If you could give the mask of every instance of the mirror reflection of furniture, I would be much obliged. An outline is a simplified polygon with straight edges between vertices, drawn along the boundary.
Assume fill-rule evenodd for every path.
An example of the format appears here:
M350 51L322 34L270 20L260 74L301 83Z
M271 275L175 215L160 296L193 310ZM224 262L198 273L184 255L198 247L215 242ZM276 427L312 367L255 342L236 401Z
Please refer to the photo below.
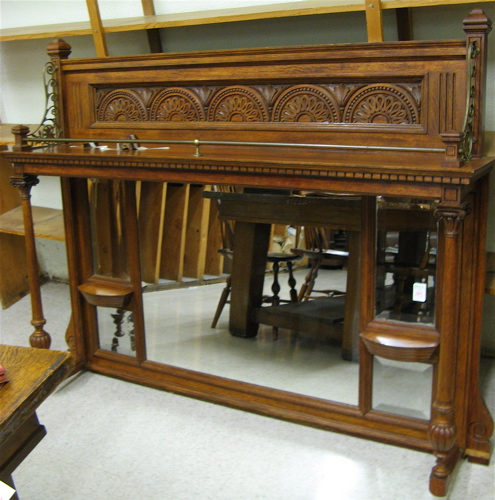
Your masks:
M345 298L346 291L334 288L326 289L314 289L318 274L322 266L336 269L348 267L349 257L347 230L328 227L304 225L304 238L305 248L291 248L292 253L308 260L309 270L301 287L298 294L298 302L306 302L311 299L320 299L317 303L287 307L280 310L280 315L276 321L280 320L285 327L292 330L333 337L342 345L342 358L348 360L357 360L357 348L353 349L353 333L356 329L354 323L356 315L357 279L359 260L359 237L349 232L351 241L354 245L351 269L346 276L346 288L349 292L349 301ZM317 199L327 198L342 201L345 197L322 192L323 193L301 193L301 195ZM357 339L354 339L354 344L357 345Z
M266 296L264 294L262 302L271 304L275 306L281 303L293 302L297 302L298 298L296 288L296 281L293 274L293 263L302 259L301 255L278 252L269 252L266 256L266 260L271 266L273 272L272 295ZM223 245L219 252L226 259L232 260L234 255L235 225L232 220L224 219L222 222L222 239ZM226 280L226 285L222 292L211 326L215 329L225 304L230 303L229 298L231 290L231 276L230 273ZM281 287L279 281L280 265L284 264L288 272L289 296L288 300L280 297ZM215 186L213 191L232 193L240 192L233 186ZM275 341L278 337L278 327L273 324L273 337ZM221 199L216 201L221 204Z
M377 311L387 315L391 319L406 321L433 323L434 317L437 241L437 225L431 204L421 203L399 204L381 201L378 206L377 257Z
M236 221L235 240L236 250L234 254L232 272L232 298L230 312L229 330L233 335L243 337L256 337L259 323L297 331L307 331L307 327L301 324L306 321L310 322L325 335L332 335L340 342L342 338L342 324L331 330L320 321L310 309L316 305L320 307L324 305L310 301L306 304L297 302L267 307L262 307L263 286L270 235L271 224L289 224L293 226L307 226L341 228L347 231L353 251L349 261L350 274L357 284L351 289L356 291L359 280L359 266L361 215L361 200L357 197L304 197L285 194L247 193L216 193L211 191L203 193L205 197L219 200L220 216L221 220ZM354 334L345 337L353 339L359 315L351 312L357 310L358 294L346 302L343 296L337 316L341 319L345 301L353 320L347 324ZM300 314L299 308L306 310L307 314Z
M433 309L434 285L436 265L434 250L435 239L430 232L419 233L419 240L424 242L424 252L420 262L400 261L400 250L403 245L398 246L398 253L394 255L394 261L384 263L384 272L393 274L394 285L396 290L392 318L404 320L404 315L411 314L414 318L418 318L421 314L426 315ZM425 299L414 301L414 288L416 283L422 286L418 290L424 288L424 292L418 292L418 295L424 293Z
M304 228L306 248L295 248L290 250L295 254L308 259L309 267L309 271L301 288L298 295L298 301L306 301L312 298L327 296L335 296L342 295L346 293L340 290L332 289L319 290L314 288L319 269L323 266L342 268L346 268L349 255L348 251L344 249L337 249L334 241L329 241L325 228L308 226Z
M299 291L297 303L284 305L277 308L271 308L269 312L259 311L258 316L262 323L274 324L292 331L309 334L328 336L342 345L342 358L346 360L357 360L357 326L359 319L358 309L359 301L359 273L360 233L356 231L348 231L349 242L352 246L352 252L345 250L336 250L327 248L315 249L308 249L294 248L291 252L308 260L310 269ZM319 271L328 261L332 267L345 267L347 271L345 291L337 288L321 289L315 289L315 284ZM305 225L305 232L310 228Z

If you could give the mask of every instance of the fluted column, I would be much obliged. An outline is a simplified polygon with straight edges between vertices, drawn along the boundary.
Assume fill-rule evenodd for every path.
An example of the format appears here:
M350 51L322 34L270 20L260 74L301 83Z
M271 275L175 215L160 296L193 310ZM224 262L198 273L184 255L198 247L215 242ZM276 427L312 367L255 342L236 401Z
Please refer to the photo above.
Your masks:
M458 317L460 292L459 288L460 278L460 252L461 248L460 235L463 220L469 212L467 205L455 206L445 206L440 205L435 212L435 216L440 220L439 235L439 262L441 266L439 270L439 306L437 310L437 326L440 331L440 345L435 393L429 430L429 436L437 461L432 470L430 481L430 489L433 494L441 496L446 494L450 477L461 455L461 451L456 444L457 436L457 428L455 422L455 395L456 353L458 342Z

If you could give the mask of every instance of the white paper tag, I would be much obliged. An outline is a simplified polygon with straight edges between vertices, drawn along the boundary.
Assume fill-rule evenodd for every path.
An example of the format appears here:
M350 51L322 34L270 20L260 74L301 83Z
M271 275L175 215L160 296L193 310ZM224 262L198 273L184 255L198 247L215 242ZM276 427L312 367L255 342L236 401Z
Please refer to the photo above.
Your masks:
M0 500L10 500L14 494L15 490L6 484L4 482L0 481Z
M426 302L427 296L427 284L425 283L414 283L413 286L413 301L415 302L419 302L423 303Z

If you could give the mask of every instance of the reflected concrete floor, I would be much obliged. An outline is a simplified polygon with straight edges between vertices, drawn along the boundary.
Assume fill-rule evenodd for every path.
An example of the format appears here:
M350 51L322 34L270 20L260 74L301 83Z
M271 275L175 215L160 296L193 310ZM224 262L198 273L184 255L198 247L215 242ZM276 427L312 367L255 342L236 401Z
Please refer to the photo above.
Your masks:
M210 326L224 283L143 294L145 312L147 356L150 360L187 369L295 393L353 405L358 405L358 387L359 367L357 363L343 360L340 346L328 336L280 329L278 339L274 341L271 327L262 324L255 338L241 338L230 336L228 329L229 312L227 304L215 330ZM377 359L374 379L375 407L382 410L419 418L429 418L432 373L430 366L407 363L395 363ZM346 290L346 271L322 269L317 280L318 289ZM116 341L112 310L99 309L101 346L109 350ZM127 313L122 322L122 337L118 338L117 352L133 356L131 333L133 326ZM285 274L281 274L281 297L289 297ZM299 269L295 274L298 284L303 282L307 270ZM273 277L267 275L264 293L269 296Z

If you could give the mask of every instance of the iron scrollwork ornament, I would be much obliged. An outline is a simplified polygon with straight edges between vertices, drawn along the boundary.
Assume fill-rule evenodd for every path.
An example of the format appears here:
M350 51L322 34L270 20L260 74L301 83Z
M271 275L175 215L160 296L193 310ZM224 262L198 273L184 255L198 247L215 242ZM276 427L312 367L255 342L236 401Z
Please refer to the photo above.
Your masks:
M35 131L29 134L28 138L43 140L42 146L50 144L50 139L62 137L62 130L60 126L60 118L58 101L59 97L59 87L57 77L58 68L54 61L50 61L45 66L43 72L43 76L45 95L45 112L41 122Z
M477 57L480 52L480 48L477 45L475 40L469 46L468 50L467 65L467 91L466 108L463 127L463 135L461 141L459 153L464 161L470 160L472 156L472 148L477 139L474 135L473 123L475 112L475 100L476 88L475 84L477 68Z

